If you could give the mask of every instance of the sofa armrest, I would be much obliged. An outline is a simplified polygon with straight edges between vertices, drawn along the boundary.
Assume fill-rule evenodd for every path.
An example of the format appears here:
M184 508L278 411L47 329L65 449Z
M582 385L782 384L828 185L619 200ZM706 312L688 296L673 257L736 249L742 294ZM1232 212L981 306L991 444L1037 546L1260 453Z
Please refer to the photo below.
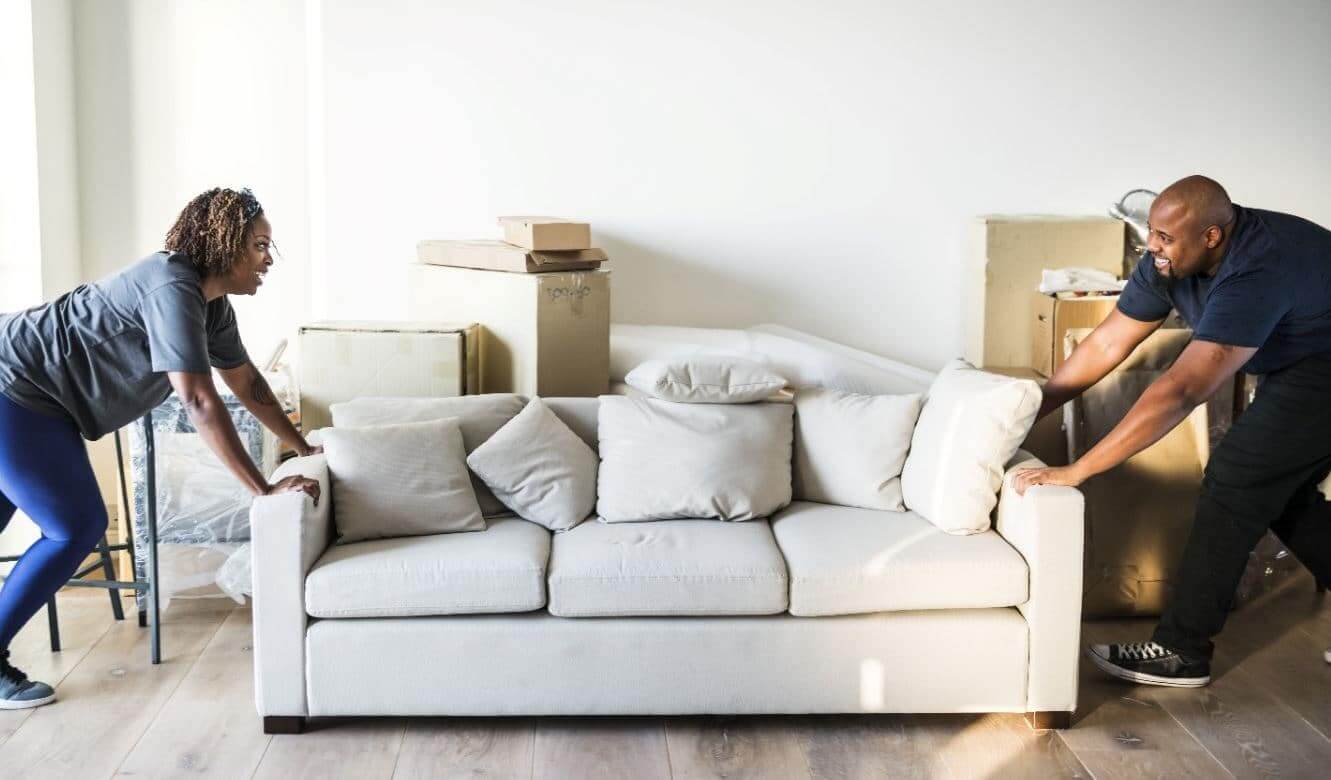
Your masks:
M997 510L996 529L1026 560L1030 574L1028 601L1019 607L1029 626L1028 712L1073 711L1076 705L1083 578L1084 498L1078 489L1062 486L1034 486L1019 496L1011 484L1017 469L1045 467L1042 461L1021 450L1007 465Z
M307 494L294 492L256 498L251 509L254 653L256 706L262 716L302 716L306 714L305 636L307 617L304 602L305 575L332 541L330 480L327 462L322 454L287 461L273 474L272 481L298 474L316 480L320 486L320 497L317 507Z

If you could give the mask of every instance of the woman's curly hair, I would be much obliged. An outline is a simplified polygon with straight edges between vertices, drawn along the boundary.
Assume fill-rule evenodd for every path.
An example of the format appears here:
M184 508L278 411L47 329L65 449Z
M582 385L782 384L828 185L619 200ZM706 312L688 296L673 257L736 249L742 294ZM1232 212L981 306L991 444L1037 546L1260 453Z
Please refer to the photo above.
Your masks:
M245 242L254 221L263 214L262 206L249 189L235 190L223 188L213 188L193 198L182 211L166 235L165 247L168 251L184 253L203 277L227 274L243 251Z

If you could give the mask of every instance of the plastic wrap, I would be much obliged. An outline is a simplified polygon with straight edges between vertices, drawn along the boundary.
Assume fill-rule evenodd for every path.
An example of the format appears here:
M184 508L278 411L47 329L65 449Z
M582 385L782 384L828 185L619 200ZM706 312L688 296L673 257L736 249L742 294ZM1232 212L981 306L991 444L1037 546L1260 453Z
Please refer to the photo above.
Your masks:
M237 576L249 567L226 564L236 554L247 555L250 536L249 511L253 498L204 442L194 428L179 398L173 395L152 411L156 467L159 601L164 609L174 597L218 596L225 594L243 603L242 594L250 592L248 580L241 582ZM141 419L130 426L130 459L136 575L146 579L147 561L147 466L145 430ZM224 393L222 397L244 448L266 477L277 467L279 443L233 394ZM279 400L286 400L285 382L269 377Z
M742 330L614 324L611 328L610 359L610 376L612 383L621 382L627 373L646 360L698 354L738 356L757 362L786 378L793 388L817 386L868 394L923 392L933 379L929 372L805 334L792 329L769 325Z

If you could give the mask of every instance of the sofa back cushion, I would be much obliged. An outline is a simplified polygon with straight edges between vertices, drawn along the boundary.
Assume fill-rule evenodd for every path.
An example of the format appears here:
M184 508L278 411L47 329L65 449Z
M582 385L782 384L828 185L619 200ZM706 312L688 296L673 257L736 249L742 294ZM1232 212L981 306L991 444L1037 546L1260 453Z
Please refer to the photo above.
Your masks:
M969 534L987 531L1006 465L1029 433L1043 398L1038 383L979 371L963 360L955 360L943 369L932 384L912 438L911 448L901 476L905 505L948 533Z
M324 445L332 483L333 514L339 543L461 531L483 530L486 526L470 482L457 418L358 428L325 428Z
M487 394L483 395L431 398L411 397L366 397L330 405L334 427L362 427L457 418L466 454L470 454L523 409L527 400L516 394ZM478 478L473 475L473 487L484 516L491 517L503 515L510 512Z
M828 504L899 512L904 510L900 478L923 401L923 395L865 395L824 388L800 389L795 396L794 499Z
M553 397L555 398L541 398L546 405L565 425L594 450L598 449L598 419L599 399L594 397Z
M736 405L680 404L653 399L601 396L599 410L600 468L598 478L598 513L605 522L627 522L666 519L712 518L726 520L748 520L768 516L791 501L791 464L793 429L793 404L767 403Z

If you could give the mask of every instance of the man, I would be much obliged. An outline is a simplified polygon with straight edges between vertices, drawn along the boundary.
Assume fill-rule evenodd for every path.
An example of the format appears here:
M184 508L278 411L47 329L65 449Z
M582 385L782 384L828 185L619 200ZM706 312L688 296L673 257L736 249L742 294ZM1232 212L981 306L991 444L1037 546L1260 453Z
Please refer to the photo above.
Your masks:
M1176 308L1195 334L1169 371L1152 384L1113 431L1077 461L1067 467L1026 470L1016 477L1018 493L1033 485L1076 485L1115 466L1159 440L1240 370L1260 376L1255 402L1239 417L1208 460L1192 528L1169 604L1150 642L1093 645L1088 656L1106 673L1136 683L1196 688L1209 683L1212 639L1221 630L1251 550L1269 528L1320 581L1331 582L1331 506L1315 488L1331 469L1331 231L1296 216L1235 206L1217 181L1192 175L1171 185L1155 200L1149 214L1149 244L1110 316L1081 344L1045 385L1041 416L1055 410L1110 373Z

